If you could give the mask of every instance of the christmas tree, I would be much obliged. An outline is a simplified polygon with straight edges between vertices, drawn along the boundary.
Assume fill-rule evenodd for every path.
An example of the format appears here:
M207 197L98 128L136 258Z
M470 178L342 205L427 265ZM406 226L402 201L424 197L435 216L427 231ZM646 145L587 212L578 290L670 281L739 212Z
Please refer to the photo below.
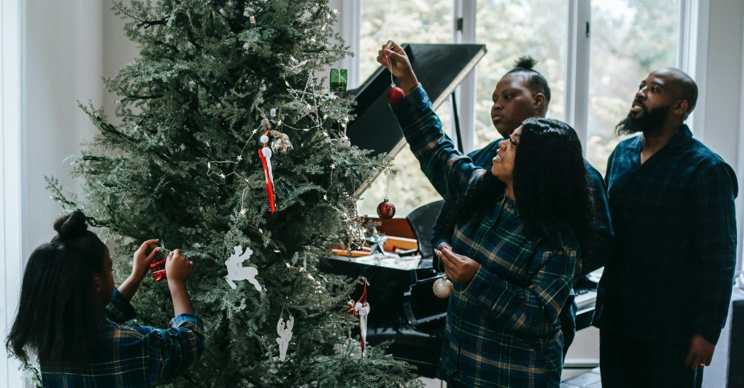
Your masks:
M114 10L127 20L125 34L140 46L140 57L105 82L108 89L120 96L115 112L121 124L113 124L99 107L80 105L101 132L73 161L73 176L85 178L81 196L74 196L50 177L48 186L65 211L82 208L102 237L116 244L116 271L119 282L131 270L131 253L146 239L159 238L165 250L179 248L196 264L188 285L196 311L206 324L206 352L196 368L174 382L174 386L221 387L394 387L418 385L409 366L385 354L382 347L366 348L362 360L358 337L350 339L360 320L348 313L347 300L361 280L324 274L317 268L335 245L354 246L365 233L363 222L356 216L354 190L384 163L340 139L351 116L351 102L329 91L326 77L332 63L351 54L331 28L337 14L322 0L162 0L157 2L134 0L114 3ZM134 301L142 324L164 327L173 314L166 282L144 281Z

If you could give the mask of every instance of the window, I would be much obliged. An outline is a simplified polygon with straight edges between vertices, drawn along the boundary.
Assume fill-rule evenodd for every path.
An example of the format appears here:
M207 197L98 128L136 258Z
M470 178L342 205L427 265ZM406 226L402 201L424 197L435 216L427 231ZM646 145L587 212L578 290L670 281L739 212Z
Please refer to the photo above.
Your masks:
M690 5L688 0L594 0L589 3L560 0L476 0L475 16L471 20L475 20L475 42L487 45L488 53L478 64L476 73L475 128L462 128L464 139L471 130L474 135L474 148L481 148L499 137L490 120L491 95L499 79L511 68L518 57L529 54L538 61L536 69L548 79L552 93L548 117L575 122L585 144L586 158L603 174L608 156L620 140L614 133L615 126L627 113L639 82L655 69L667 66L677 66L680 28L690 29L693 21L680 24L680 9ZM466 0L374 0L360 2L361 26L359 55L361 80L366 79L379 66L375 61L377 49L390 38L399 42L434 43L449 43L453 41L453 14ZM387 191L390 199L398 208L398 215L403 216L416 207L440 198L420 171L418 163L407 147L393 161L399 174L389 179L383 177L375 182L360 201L360 213L372 215ZM585 20L572 15L572 5L583 7L584 17L591 21L590 39L579 42L569 41L569 31L583 31ZM567 77L569 63L580 74L589 74L589 86ZM451 103L446 103L437 111L446 127L450 126ZM577 47L590 44L590 55L582 57Z
M652 71L661 67L676 66L676 59L679 31L678 7L679 0L603 0L592 2L592 18L588 121L587 158L601 173L605 172L608 157L620 140L614 133L615 125L627 115L640 82Z
M476 122L474 146L478 149L501 137L493 126L491 120L492 94L498 82L504 74L513 68L515 60L522 56L529 55L538 61L535 69L547 78L551 91L551 100L547 117L564 120L565 63L567 39L568 8L565 0L506 1L502 0L477 0L476 41L487 46L487 55L478 63L476 75Z
M394 40L398 43L451 43L453 38L453 0L435 0L431 1L417 0L398 1L394 0L361 1L361 26L359 58L362 83L380 66L376 61L378 49L389 40ZM405 216L418 206L441 199L420 169L419 164L407 145L396 157L393 162L397 173L388 177L382 174L362 196L358 206L360 214L376 215L377 205L383 200L387 193L390 200L396 207L396 217ZM451 103L444 103L437 111L448 133Z

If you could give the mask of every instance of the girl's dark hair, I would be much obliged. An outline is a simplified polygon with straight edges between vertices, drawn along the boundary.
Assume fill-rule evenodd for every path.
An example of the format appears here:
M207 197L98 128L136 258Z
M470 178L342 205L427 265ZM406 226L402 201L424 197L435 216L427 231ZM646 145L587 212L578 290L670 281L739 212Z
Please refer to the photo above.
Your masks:
M592 239L589 235L595 218L592 212L590 190L581 144L573 128L560 121L541 118L531 118L524 121L516 152L513 174L513 186L517 209L523 222L526 236L533 240L546 239L553 251L562 252L567 243L575 238L579 242L583 257L593 250ZM458 221L480 223L486 211L503 193L504 185L488 171L475 188L459 201L451 213Z
M514 190L516 205L522 219L527 236L534 239L546 238L553 251L561 251L568 242L576 238L584 255L589 254L592 240L589 235L594 218L592 212L590 188L581 145L576 132L567 124L557 120L532 118L524 121L516 152L513 174Z
M87 229L86 218L82 211L77 210L56 220L53 228L59 233L48 243L43 244L34 250L29 259L23 278L18 314L6 341L6 349L23 361L27 363L29 350L37 355L40 363L48 365L65 365L73 361L77 364L85 364L96 356L105 320L105 311L98 299L94 283L94 276L104 272L105 259L108 254L108 248L95 234Z

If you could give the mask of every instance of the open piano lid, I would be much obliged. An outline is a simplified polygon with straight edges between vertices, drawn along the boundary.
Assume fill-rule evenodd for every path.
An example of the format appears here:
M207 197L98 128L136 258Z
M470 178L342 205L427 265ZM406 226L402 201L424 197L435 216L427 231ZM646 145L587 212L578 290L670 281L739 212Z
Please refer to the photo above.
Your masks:
M400 127L386 100L387 91L390 87L390 72L382 66L357 89L349 91L346 95L354 98L357 104L353 112L357 118L350 122L346 132L352 144L362 149L372 150L374 154L387 153L391 158L396 156L406 144ZM425 89L435 110L446 100L486 53L486 45L470 44L404 44L402 46L406 52L419 81ZM360 195L377 178L376 174L357 189L356 194Z

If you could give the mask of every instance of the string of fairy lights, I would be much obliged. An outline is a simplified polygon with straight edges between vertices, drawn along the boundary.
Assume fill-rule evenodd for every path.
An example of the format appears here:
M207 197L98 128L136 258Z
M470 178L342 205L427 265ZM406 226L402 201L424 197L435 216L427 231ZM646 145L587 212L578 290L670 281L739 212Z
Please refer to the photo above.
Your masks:
M262 114L263 118L260 125L252 130L250 135L238 154L233 159L223 160L211 160L207 162L207 177L216 176L224 180L228 177L234 175L248 183L252 182L244 175L237 170L225 174L219 166L224 165L234 165L241 162L251 141L258 132L263 129L275 136L271 146L276 151L279 147L285 153L291 146L288 136L282 130L286 127L293 130L307 132L313 129L322 128L328 117L327 113L321 114L322 99L334 99L338 98L334 93L318 94L313 79L314 75L310 74L302 90L293 88L285 78L284 80L288 93L296 103L304 103L305 109L294 121L298 122L306 117L311 120L313 125L301 128L290 125L283 121L275 108L270 108L268 119L263 111ZM345 116L340 124L343 133L340 139L332 139L338 141L342 144L348 145L348 139L345 135L349 118ZM244 217L247 211L245 207L245 197L251 187L245 187L241 192L241 202L239 214ZM336 166L333 162L330 166L331 172L331 184ZM305 66L306 61L298 62L297 67ZM327 131L323 131L323 135L328 138L330 137ZM293 57L289 57L294 62L298 61ZM323 195L324 200L327 200L327 195ZM278 129L271 129L272 125Z

